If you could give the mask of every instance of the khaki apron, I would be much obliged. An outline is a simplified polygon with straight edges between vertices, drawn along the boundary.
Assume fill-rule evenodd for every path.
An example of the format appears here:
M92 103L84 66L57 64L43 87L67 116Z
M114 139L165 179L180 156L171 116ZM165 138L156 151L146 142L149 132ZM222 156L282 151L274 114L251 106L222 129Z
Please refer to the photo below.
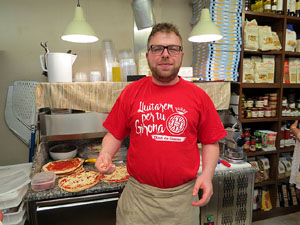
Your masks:
M199 207L195 207L190 204L194 201L198 201L198 196L192 196L192 191L194 186L195 180L189 182L174 188L162 189L139 183L139 182L132 177L131 176L126 185L118 202L116 224L119 225L199 225Z

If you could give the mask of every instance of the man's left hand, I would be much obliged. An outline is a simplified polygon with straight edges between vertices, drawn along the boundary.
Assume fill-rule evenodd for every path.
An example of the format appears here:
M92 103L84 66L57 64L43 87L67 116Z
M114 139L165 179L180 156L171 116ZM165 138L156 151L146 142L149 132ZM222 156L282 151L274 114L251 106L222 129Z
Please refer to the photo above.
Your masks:
M195 202L192 202L192 205L195 206L203 206L207 204L213 194L213 189L212 182L210 177L206 177L204 176L206 175L202 174L198 176L195 183L192 195L194 196L198 195L199 189L202 189L203 191L202 197L199 201Z

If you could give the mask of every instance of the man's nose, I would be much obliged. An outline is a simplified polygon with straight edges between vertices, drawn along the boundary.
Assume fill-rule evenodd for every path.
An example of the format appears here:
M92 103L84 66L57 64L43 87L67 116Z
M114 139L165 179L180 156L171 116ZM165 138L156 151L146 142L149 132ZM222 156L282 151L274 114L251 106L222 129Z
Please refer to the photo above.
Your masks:
M162 53L162 57L169 57L169 54L167 48L165 48Z

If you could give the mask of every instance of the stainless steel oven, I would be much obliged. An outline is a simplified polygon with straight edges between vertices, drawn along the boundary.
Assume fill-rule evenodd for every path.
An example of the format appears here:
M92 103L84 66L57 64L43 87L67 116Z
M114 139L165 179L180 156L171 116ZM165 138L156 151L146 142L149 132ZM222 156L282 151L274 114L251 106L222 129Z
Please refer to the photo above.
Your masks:
M84 224L95 225L116 225L116 212L117 202L120 196L120 191L112 191L114 192L100 193L96 194L55 199L38 201L28 203L29 211L30 224L33 225L80 225Z

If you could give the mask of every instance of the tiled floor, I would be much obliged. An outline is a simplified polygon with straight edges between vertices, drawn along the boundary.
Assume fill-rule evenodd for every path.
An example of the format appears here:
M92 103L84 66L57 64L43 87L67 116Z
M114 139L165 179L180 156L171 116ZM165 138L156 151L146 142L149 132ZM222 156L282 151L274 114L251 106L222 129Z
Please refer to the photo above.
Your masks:
M270 219L253 222L252 225L300 225L300 212L296 212L296 213L289 214L287 215L270 218Z

